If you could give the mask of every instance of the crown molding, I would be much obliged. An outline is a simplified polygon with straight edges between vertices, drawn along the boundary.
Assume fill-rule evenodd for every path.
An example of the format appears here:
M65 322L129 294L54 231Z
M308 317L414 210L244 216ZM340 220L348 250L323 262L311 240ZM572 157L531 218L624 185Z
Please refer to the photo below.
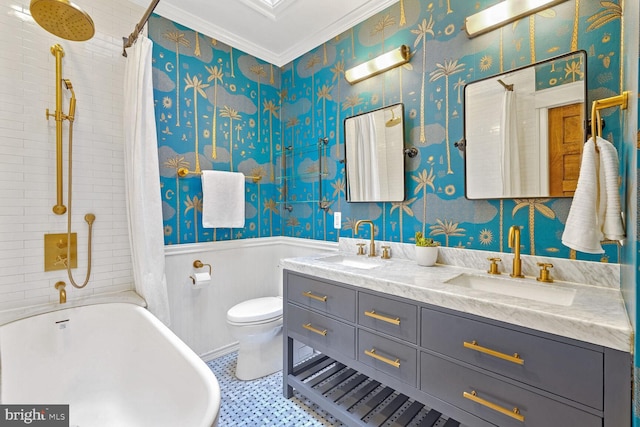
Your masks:
M200 33L206 35L244 52L268 62L280 66L275 62L278 58L278 55L271 51L248 40L237 34L232 33L225 28L221 27L171 4L163 3L159 4L164 6L156 8L156 13L164 17Z
M340 18L323 29L318 31L290 47L278 55L279 64L274 65L283 66L307 53L331 39L343 33L358 24L394 4L399 0L383 0L376 3L374 8L369 4L365 4Z
M324 28L302 38L297 38L297 42L290 44L287 49L281 52L274 51L262 45L256 43L241 35L208 21L197 15L172 4L160 1L155 13L198 32L214 38L228 45L276 66L281 67L287 64L370 17L390 6L398 2L398 0L382 0L374 3L373 8L370 1L364 4L329 24ZM273 9L279 10L275 20L281 19L282 12L289 9L294 2L303 0L280 0ZM239 0L248 6L253 5L252 9L258 8L257 3L264 0ZM292 41L296 41L296 37L292 36ZM271 7L265 4L265 8ZM137 2L141 0L133 0Z

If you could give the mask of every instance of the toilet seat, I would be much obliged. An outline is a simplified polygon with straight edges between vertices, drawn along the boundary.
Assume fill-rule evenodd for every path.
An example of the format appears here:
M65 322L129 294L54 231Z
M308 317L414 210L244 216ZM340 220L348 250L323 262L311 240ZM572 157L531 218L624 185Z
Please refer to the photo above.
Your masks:
M262 297L241 302L227 311L227 319L230 323L237 324L250 324L263 323L275 320L282 317L283 311L283 302L282 297Z

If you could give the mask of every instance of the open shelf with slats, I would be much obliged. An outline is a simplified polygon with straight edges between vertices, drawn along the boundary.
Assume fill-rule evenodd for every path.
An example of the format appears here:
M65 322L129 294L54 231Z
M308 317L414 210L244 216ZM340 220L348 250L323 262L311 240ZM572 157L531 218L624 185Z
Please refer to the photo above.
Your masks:
M318 354L295 366L288 377L289 384L347 425L355 427L364 426L397 427L459 427L460 423L392 389L323 354Z

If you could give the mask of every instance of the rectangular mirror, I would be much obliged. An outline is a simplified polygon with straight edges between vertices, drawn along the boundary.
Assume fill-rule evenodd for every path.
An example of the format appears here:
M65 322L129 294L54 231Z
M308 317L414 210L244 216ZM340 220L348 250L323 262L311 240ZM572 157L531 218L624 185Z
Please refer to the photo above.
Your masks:
M465 181L465 196L469 199L571 197L576 188L583 144L586 140L586 52L578 51L467 84L464 89Z
M399 202L404 200L404 109L403 104L396 104L376 110L344 119L345 152L346 200L350 202Z

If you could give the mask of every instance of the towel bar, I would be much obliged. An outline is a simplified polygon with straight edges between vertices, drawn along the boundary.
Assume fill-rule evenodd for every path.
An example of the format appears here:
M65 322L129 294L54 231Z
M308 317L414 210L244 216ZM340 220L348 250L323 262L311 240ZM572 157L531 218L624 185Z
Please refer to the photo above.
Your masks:
M601 136L602 129L602 125L599 111L605 109L620 106L622 110L627 108L628 104L629 91L624 91L620 95L593 101L592 105L591 124L592 132L591 134L595 141L595 136ZM597 143L596 145L596 151L598 151Z
M186 176L190 174L199 175L203 174L201 173L203 172L191 171L186 168L183 167L178 169L177 174L181 178ZM257 176L245 175L245 179L250 179L255 183L259 182L262 178L262 176Z

